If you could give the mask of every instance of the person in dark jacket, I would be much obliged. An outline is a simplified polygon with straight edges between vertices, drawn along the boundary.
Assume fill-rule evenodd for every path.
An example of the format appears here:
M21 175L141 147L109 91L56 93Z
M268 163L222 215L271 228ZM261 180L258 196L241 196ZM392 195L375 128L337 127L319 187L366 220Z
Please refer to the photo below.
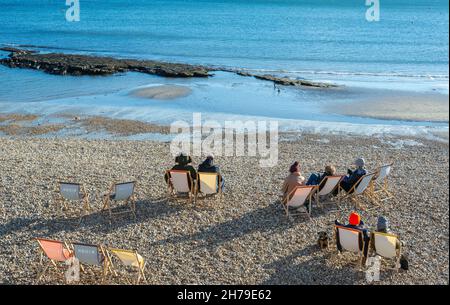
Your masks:
M219 175L220 186L223 193L224 189L224 180L221 174L219 166L215 165L214 162L214 156L210 155L199 165L198 170L199 173L203 172L208 173L215 173L219 174Z
M366 229L364 223L361 219L359 214L355 212L352 212L349 217L349 220L347 225L346 225L339 223L336 219L335 223L336 225L349 228L355 229L362 232L363 237L364 241L364 246L363 250L364 258L366 258L368 253L369 244L370 238L370 233L367 228ZM338 247L339 249L339 244Z
M322 174L318 173L312 173L309 178L306 184L307 185L320 185L325 178L329 176L334 176L336 173L336 169L335 167L331 165L327 165L325 168L325 170ZM319 188L319 192L322 189L323 185Z
M355 160L354 164L357 168L354 170L348 169L347 173L349 174L341 181L340 186L347 192L349 192L352 188L359 180L361 177L367 174L367 172L365 169L365 161L363 158L359 158Z
M175 158L175 162L176 164L170 169L173 170L182 170L189 171L190 175L190 177L194 182L196 179L197 174L194 167L189 164L192 162L192 158L182 153ZM165 181L168 182L169 177L166 173L165 177Z

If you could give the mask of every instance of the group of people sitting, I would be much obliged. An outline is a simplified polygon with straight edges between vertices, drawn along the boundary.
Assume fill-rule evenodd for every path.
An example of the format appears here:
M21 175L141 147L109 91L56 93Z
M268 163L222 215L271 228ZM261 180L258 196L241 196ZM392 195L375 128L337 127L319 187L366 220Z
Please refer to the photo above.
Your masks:
M370 232L366 227L359 214L355 212L352 212L349 217L348 224L342 224L336 220L335 223L338 227L339 226L355 229L361 232L363 236L364 242L364 246L363 253L365 258L367 257L369 246L372 241L370 239ZM387 218L383 216L378 216L377 223L376 227L375 232L384 233L392 233L389 227L389 222ZM399 249L401 245L399 240L397 240L396 245L396 249ZM339 243L338 244L338 249L341 251Z
M182 153L175 157L175 165L170 170L182 170L190 172L190 179L195 183L197 179L197 172L202 173L217 173L219 176L220 186L223 193L224 190L224 180L221 174L219 166L214 164L214 158L212 155L208 155L204 161L200 164L197 171L195 169L191 164L192 162L192 158ZM165 178L166 183L168 183L170 178L166 173Z
M283 195L283 202L289 194L298 186L305 186L315 185L319 186L319 190L323 187L322 182L326 177L336 175L336 170L335 166L331 165L327 165L323 173L312 173L307 181L304 176L302 176L300 167L299 162L295 161L289 168L289 174L286 178L282 187ZM354 163L355 168L354 170L348 169L347 174L340 183L340 187L346 191L346 192L350 192L354 185L358 182L360 178L367 174L365 167L365 160L362 158L357 158ZM309 209L309 205L305 207Z

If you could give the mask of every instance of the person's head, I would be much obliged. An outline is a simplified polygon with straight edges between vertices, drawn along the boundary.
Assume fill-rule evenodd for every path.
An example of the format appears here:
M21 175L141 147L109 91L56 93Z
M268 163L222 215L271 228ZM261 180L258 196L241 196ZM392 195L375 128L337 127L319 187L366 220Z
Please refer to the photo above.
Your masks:
M212 164L213 166L214 161L214 157L212 155L208 155L205 160L204 163L205 163L211 166Z
M365 166L365 162L364 158L358 158L354 161L354 165L359 168L364 168Z
M325 173L330 176L336 175L335 174L336 172L336 168L332 165L327 165L325 168Z
M183 166L188 164L192 162L192 161L191 157L184 154L185 153L181 153L175 158L175 162Z
M290 167L289 172L291 173L295 173L300 171L300 166L298 162L296 160Z
M360 225L361 219L359 214L355 212L352 212L349 217L349 224L355 226L356 226Z
M389 222L387 218L383 216L379 216L377 222L377 231L380 232L384 232L386 233L389 229Z

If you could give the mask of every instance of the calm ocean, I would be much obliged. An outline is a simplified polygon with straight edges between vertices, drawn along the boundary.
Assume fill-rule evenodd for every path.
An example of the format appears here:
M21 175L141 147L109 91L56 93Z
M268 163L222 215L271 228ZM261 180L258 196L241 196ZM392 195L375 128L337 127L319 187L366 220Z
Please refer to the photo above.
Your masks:
M66 22L65 17L65 0L0 0L0 45L32 45L45 52L56 51L72 53L84 53L127 57L144 58L242 68L336 83L359 88L395 89L448 93L449 71L449 9L447 0L381 0L380 22L368 22L365 17L366 8L364 0L255 0L248 1L228 0L187 0L157 1L81 0L81 22ZM119 93L113 106L131 106L132 102L119 95L122 90L153 83L164 82L151 77L132 75L102 79L80 78L75 85L71 78L52 77L40 72L13 70L0 66L0 110L15 103L58 101L58 107L62 107L64 99L98 94ZM309 111L292 112L288 110L291 102L285 102L285 114L280 110L256 111L253 106L231 107L230 113L268 116L274 112L276 117L290 119L354 122L355 119L329 116L312 106ZM291 98L321 101L331 97L311 95L304 93ZM202 97L207 105L213 104L216 96L221 93L219 89ZM111 111L103 108L103 112L117 115L123 113L124 109ZM211 106L209 110L226 114L227 110ZM223 76L231 83L241 83L233 76ZM106 106L107 102L98 101L99 105ZM42 103L39 109L51 106ZM144 114L136 118L149 119ZM162 114L161 110L161 119L170 120ZM204 85L191 81L191 85ZM244 82L244 87L254 85Z

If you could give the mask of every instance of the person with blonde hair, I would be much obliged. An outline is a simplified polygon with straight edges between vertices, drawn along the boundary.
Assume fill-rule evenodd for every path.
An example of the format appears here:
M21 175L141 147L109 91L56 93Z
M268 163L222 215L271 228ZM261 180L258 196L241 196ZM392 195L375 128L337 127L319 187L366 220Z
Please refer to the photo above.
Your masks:
M332 165L326 165L323 173L312 173L306 183L306 185L320 185L323 180L327 177L330 176L334 176L336 173L336 168Z

